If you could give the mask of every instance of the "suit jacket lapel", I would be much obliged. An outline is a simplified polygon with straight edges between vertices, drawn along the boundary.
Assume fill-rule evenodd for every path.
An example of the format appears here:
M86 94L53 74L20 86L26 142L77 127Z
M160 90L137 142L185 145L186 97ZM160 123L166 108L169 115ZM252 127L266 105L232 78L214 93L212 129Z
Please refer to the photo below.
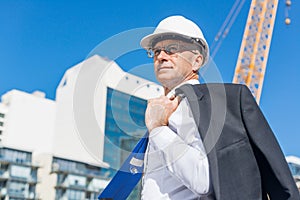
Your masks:
M210 100L205 97L204 98L204 93L195 85L186 84L176 89L176 93L183 93L184 95L187 99L194 118L195 122L198 127L200 136L203 142L206 135L208 127L209 127L210 111Z
M177 89L179 92L183 92L186 97L187 97L189 104L191 110L201 138L205 147L208 158L210 170L210 174L212 186L214 191L213 191L216 199L219 199L220 194L219 189L219 182L218 169L216 149L212 146L211 137L207 137L207 133L209 132L209 128L211 125L211 100L210 95L207 88L205 84L197 85L192 85L186 84Z

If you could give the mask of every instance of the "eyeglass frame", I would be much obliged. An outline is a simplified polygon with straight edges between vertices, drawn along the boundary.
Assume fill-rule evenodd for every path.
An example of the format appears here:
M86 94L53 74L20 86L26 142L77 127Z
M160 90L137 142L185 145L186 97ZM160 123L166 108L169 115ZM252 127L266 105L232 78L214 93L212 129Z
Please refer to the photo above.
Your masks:
M184 51L189 51L195 54L197 54L198 53L193 51L198 50L199 50L198 44L197 46L193 44L192 43L187 45L188 46L181 44L177 43L173 43L162 47L156 48L150 48L147 50L147 54L149 58L153 58L159 55L160 55L161 51L163 51L168 55L172 55L178 53L180 53ZM175 46L173 45L176 45L177 49L172 52L170 49L171 48Z

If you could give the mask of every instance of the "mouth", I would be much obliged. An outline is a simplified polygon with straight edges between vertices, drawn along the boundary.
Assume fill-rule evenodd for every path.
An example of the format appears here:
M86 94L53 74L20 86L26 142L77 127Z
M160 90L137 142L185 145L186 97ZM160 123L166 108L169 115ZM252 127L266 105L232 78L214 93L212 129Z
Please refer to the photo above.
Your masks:
M173 69L173 66L161 65L163 66L158 66L157 71L168 69Z

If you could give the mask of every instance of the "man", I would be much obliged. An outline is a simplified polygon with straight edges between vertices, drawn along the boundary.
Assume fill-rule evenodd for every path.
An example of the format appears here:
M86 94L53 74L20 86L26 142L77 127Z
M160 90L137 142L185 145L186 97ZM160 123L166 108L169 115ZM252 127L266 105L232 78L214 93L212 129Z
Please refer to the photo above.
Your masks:
M282 152L268 124L250 92L246 86L234 84L199 84L198 69L209 61L209 48L200 28L193 22L181 16L171 16L161 21L153 33L141 39L141 46L147 50L149 56L154 58L154 70L157 79L162 85L166 94L158 98L149 100L145 115L145 120L149 133L149 142L144 162L144 171L142 195L142 200L151 200L168 199L172 200L195 199L240 200L251 200L268 199L283 200L287 199L292 200L300 199L298 191Z

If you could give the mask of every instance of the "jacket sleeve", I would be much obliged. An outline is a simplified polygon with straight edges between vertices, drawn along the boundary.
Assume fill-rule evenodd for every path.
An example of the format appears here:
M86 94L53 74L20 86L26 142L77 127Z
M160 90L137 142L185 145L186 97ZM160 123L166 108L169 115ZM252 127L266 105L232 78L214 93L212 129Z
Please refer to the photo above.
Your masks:
M255 155L260 171L262 179L263 195L268 194L271 200L300 200L299 192L294 181L282 151L269 125L248 88L246 86L242 86L241 91L241 109L243 121L245 125L251 145Z

